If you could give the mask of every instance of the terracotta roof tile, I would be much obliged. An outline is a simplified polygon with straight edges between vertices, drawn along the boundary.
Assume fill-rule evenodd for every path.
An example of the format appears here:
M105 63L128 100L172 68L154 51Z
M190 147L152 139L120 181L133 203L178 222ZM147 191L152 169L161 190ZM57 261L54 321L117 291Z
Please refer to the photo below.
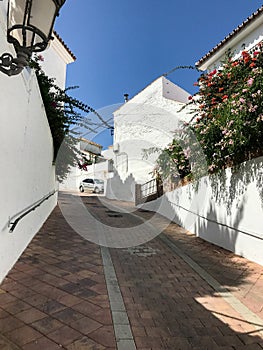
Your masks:
M76 57L66 44L56 31L53 31L54 34L61 43L65 48L71 56L74 61L76 60Z

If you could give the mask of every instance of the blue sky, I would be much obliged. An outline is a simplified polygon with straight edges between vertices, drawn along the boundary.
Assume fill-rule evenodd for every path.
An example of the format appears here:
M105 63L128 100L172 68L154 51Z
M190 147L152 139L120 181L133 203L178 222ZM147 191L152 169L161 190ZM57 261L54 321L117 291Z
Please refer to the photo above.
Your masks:
M79 90L74 90L74 96L96 109L123 102L123 94L128 93L133 96L162 74L179 65L192 65L262 5L262 0L223 0L219 1L203 0L199 1L193 0L184 1L170 0L95 0L67 0L61 11L60 17L57 19L55 28L69 47L77 57L76 62L68 66L67 86L79 86ZM199 75L196 71L182 70L172 74L167 78L191 93L197 92L193 84Z

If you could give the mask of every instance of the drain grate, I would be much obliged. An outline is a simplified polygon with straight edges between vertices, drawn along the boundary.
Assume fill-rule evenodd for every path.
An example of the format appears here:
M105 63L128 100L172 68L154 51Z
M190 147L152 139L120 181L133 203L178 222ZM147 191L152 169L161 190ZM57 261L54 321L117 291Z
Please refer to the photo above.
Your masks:
M161 250L157 249L154 249L150 247L144 246L136 246L138 247L133 247L126 249L131 255L136 255L142 257L147 257L155 255Z
M118 213L109 213L108 216L111 217L122 217L124 216Z

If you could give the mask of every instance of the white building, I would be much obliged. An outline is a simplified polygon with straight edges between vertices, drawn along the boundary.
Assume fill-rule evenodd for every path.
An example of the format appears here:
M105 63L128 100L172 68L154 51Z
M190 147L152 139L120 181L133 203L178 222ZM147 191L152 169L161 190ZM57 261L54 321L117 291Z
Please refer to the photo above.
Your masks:
M164 77L159 77L143 90L119 108L114 114L114 147L113 145L114 158L115 177L110 180L110 184L111 192L106 192L109 198L124 199L134 201L134 183L144 183L153 178L152 172L154 168L156 160L158 156L158 152L154 152L146 158L144 151L155 148L162 149L168 145L172 140L179 128L181 123L190 119L189 109L181 109L188 101L190 94Z
M48 122L36 77L34 71L26 68L22 73L16 76L9 77L0 72L0 116L1 120L0 137L1 141L0 166L0 191L1 195L0 204L0 232L0 282L8 272L47 218L57 202L57 186L53 161L53 142ZM54 40L51 44L47 52L43 53L45 59L44 64L45 71L57 79L57 83L63 88L65 84L65 73L67 64L74 61L74 56L56 35ZM14 47L7 43L7 0L0 1L0 55L6 52L16 55ZM12 224L21 216L23 216L12 233L10 231ZM47 198L36 210L29 211L35 204L40 202Z

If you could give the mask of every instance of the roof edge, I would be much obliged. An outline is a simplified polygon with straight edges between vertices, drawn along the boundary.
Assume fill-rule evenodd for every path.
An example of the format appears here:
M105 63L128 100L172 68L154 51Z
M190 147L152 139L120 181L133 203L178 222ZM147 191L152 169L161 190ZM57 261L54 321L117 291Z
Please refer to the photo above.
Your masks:
M54 29L53 33L56 37L66 50L73 60L74 61L76 61L77 58L76 57L66 44L64 41L56 31Z
M260 16L263 12L263 5L253 13L244 21L236 28L231 32L221 41L212 49L198 61L195 64L197 68L199 68L223 47L227 45L236 35L244 30Z

